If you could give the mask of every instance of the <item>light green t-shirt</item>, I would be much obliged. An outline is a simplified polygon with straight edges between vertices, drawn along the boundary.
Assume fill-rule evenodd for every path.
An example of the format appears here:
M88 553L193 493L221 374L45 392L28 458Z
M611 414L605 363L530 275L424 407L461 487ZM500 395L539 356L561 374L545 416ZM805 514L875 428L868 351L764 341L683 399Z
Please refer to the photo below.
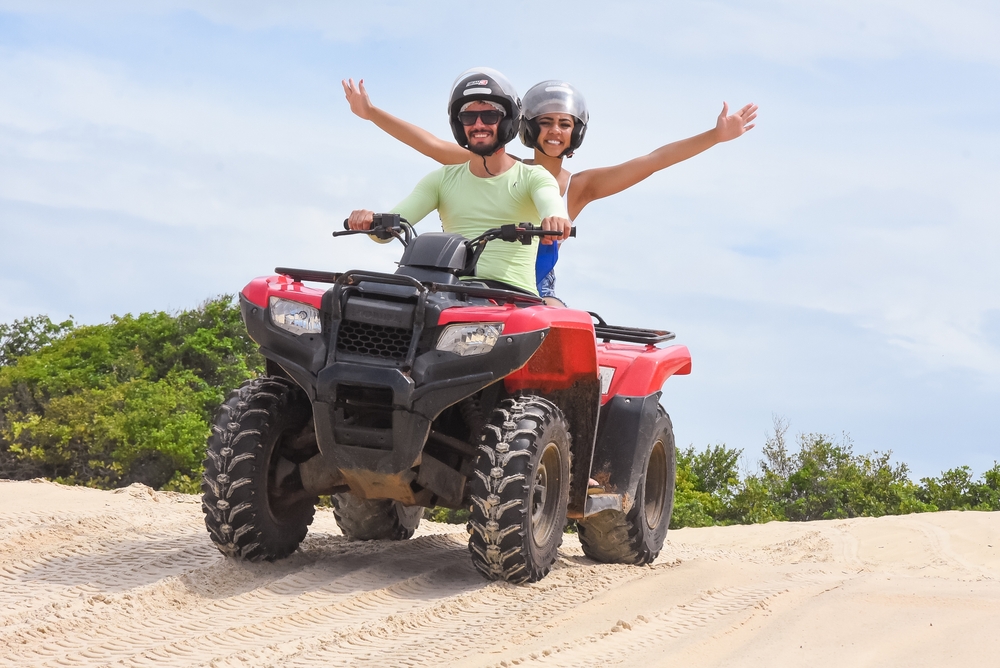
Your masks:
M415 224L437 208L445 232L459 234L467 238L474 238L489 229L512 223L529 222L538 225L542 219L552 216L568 217L556 180L543 167L517 163L499 176L484 178L476 177L469 169L469 163L445 166L429 174L420 181L410 195L391 210ZM478 262L476 277L504 282L537 295L535 280L536 238L532 246L495 240L488 243Z

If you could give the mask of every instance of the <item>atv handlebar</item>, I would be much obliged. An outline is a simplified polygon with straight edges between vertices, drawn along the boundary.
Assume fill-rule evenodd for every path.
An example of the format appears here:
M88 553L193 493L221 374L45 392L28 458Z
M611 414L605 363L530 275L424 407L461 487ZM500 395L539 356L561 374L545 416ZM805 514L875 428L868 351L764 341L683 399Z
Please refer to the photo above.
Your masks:
M368 234L382 240L397 238L406 246L416 234L409 222L398 214L386 213L375 213L371 227L365 230L353 230L349 228L348 219L343 220L344 231L331 233L335 237L359 234ZM520 242L525 245L530 245L532 236L561 236L562 232L555 230L545 230L536 227L531 223L523 222L517 225L509 224L488 230L476 238L469 240L470 250L475 251L478 244L498 239L509 242ZM569 236L575 238L578 230L574 225L571 229Z
M524 245L530 245L533 237L561 237L564 232L556 230L544 230L531 223L524 222L517 224L507 224L486 231L480 235L464 242L468 252L466 264L458 275L474 276L476 265L488 242L498 240L514 243L519 242ZM348 220L344 221L345 231L332 232L333 237L361 234L373 236L381 240L397 239L406 247L416 234L407 220L398 214L383 213L374 215L370 229L358 230L349 229ZM576 227L571 227L569 237L576 237Z

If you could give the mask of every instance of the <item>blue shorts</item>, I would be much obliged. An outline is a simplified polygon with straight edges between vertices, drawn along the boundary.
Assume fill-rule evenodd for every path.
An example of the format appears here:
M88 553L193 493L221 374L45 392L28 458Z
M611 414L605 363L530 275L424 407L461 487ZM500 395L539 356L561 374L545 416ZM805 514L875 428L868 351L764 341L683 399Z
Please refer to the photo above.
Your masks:
M547 297L558 298L555 293L555 288L556 278L554 270L552 269L538 282L537 287L540 297Z

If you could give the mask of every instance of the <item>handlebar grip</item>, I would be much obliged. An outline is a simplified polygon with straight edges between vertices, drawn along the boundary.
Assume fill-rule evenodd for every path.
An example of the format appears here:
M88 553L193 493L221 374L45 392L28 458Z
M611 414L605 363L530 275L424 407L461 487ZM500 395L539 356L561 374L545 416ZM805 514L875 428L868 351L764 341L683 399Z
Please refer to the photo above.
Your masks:
M349 230L349 223L348 219L345 219L343 222L343 226L345 230Z
M539 229L533 230L537 235L544 236L554 236L561 235L561 232L554 230L544 230ZM569 237L574 238L577 236L577 228L573 225L570 232Z

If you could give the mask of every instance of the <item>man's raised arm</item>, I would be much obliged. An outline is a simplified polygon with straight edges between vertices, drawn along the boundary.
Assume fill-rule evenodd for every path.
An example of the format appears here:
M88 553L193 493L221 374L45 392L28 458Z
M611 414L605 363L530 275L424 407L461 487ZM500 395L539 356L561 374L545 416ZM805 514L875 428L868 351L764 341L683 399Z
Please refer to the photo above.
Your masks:
M350 79L341 81L352 112L360 118L371 121L386 133L428 157L444 165L453 164L462 164L470 160L472 153L454 143L443 140L423 129L390 114L372 104L365 88L363 79L356 84Z

